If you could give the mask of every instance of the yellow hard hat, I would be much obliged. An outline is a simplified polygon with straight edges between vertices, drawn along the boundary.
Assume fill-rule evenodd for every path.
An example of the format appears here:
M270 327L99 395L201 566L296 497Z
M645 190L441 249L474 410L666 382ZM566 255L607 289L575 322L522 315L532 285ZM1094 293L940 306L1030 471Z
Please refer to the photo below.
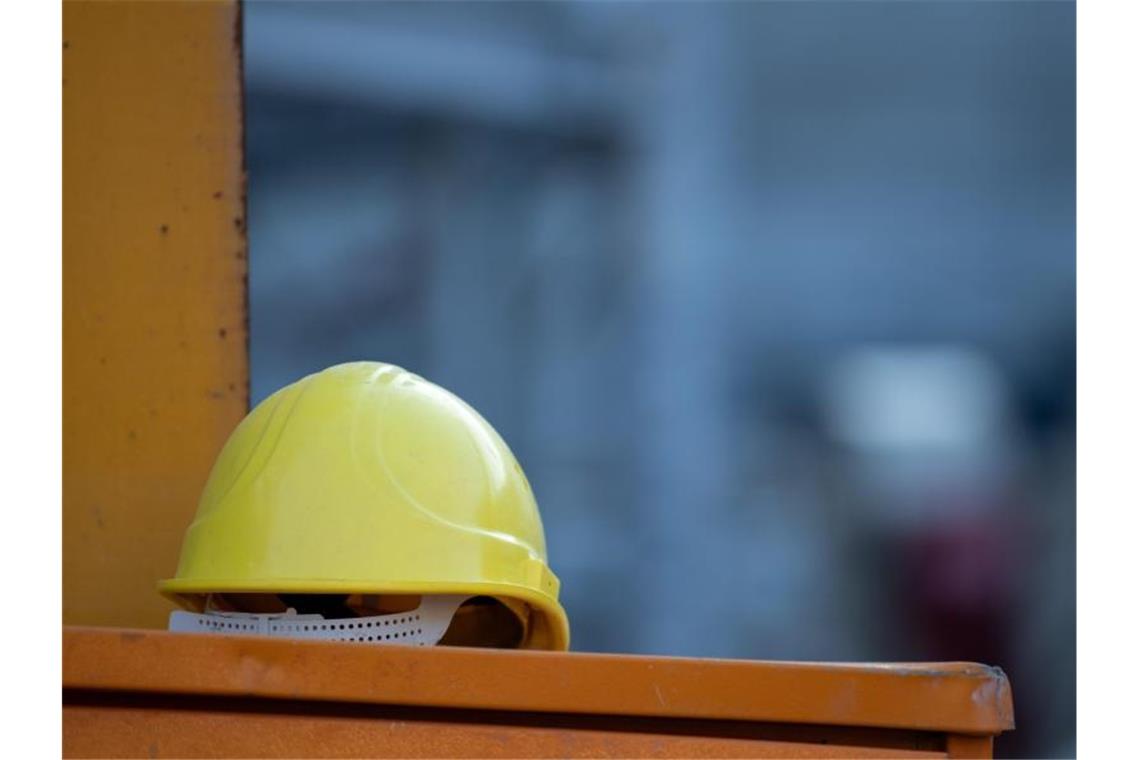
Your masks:
M479 414L450 392L398 367L373 361L338 365L299 380L266 398L238 425L223 448L206 483L194 521L186 531L176 576L159 584L161 593L188 609L201 610L211 594L315 594L486 597L501 601L524 620L523 648L566 650L569 643L568 619L558 600L559 581L548 566L542 522L528 480L506 444Z

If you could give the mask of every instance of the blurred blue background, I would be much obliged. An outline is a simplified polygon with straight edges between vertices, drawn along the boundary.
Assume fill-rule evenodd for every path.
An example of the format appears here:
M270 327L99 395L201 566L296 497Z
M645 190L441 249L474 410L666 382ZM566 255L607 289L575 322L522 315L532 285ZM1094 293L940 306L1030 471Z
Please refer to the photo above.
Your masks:
M997 741L999 755L1063 756L1075 754L1075 11L1072 3L248 3L244 6L253 401L323 366L357 358L395 362L447 387L476 407L504 436L527 471L541 508L578 650L770 659L983 661L1004 667L1014 686L1019 729Z

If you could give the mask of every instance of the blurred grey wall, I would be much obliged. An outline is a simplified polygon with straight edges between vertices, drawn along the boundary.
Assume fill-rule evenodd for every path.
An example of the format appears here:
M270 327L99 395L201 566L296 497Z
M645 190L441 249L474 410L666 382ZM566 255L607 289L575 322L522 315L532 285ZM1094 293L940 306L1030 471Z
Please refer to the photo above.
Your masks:
M458 393L493 423L523 463L539 500L577 649L754 658L857 659L1001 658L1018 692L1019 729L1004 750L1041 756L1074 752L1074 383L1075 23L1072 3L249 3L244 6L253 400L326 365L362 357L401 364ZM938 591L971 569L986 595ZM928 580L909 591L897 583L900 574ZM1013 536L994 550L977 535ZM913 554L948 560L912 566Z

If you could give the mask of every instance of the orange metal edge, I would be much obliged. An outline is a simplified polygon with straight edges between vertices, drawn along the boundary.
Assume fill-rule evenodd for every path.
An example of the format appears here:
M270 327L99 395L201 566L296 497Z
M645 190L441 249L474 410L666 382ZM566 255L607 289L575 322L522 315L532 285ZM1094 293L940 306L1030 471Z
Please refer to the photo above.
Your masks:
M1014 728L1011 687L1001 670L971 663L876 665L747 661L443 648L367 647L352 644L177 634L155 631L66 627L63 638L63 688L78 689L235 696L470 709L708 719L899 728L985 736Z
M991 758L993 754L993 736L987 735L983 736L956 734L947 735L946 748L946 755L950 758Z
M274 711L271 705L226 698L150 702L149 695L131 695L136 698L66 702L64 712L64 757L392 757L468 758L665 757L886 758L989 757L984 754L950 754L947 742L890 729L815 728L697 721L695 726L671 719L642 719L619 716L604 721L592 716L551 716L516 712L508 722L499 714L470 711L468 716L426 708L387 708L382 706L332 704L324 711L310 703L302 710Z

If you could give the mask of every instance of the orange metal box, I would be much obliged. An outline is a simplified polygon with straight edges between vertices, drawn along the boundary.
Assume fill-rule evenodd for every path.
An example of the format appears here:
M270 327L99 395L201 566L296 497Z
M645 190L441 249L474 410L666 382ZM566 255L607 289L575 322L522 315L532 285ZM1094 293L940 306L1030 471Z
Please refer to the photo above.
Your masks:
M63 743L65 757L181 757L632 757L989 757L994 736L1014 726L1010 685L1001 670L968 663L882 665L790 663L442 648L375 647L358 644L197 635L122 629L66 628L63 642Z

